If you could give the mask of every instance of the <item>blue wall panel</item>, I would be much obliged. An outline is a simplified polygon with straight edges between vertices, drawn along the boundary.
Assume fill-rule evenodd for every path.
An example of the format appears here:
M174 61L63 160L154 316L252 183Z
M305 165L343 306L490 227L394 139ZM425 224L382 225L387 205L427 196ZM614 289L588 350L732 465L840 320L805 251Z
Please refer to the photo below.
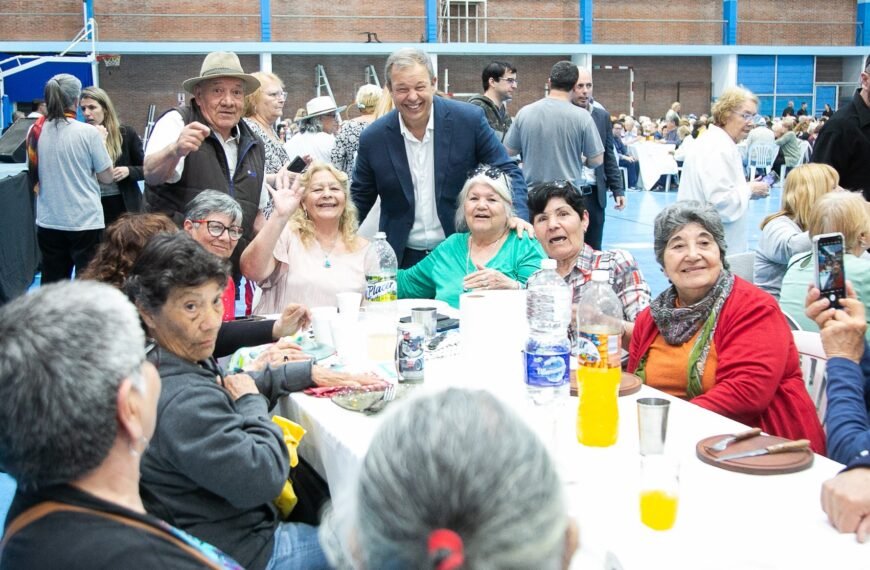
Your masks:
M741 85L755 93L773 93L774 89L774 74L775 56L766 56L740 55L738 58L738 64L737 83Z
M777 91L780 93L812 93L814 80L814 60L813 56L778 56L777 81Z
M773 96L759 96L758 114L766 116L774 116L774 105Z
M819 116L824 109L824 103L831 105L832 109L836 110L837 106L836 95L837 88L833 86L818 86L815 91L816 115Z

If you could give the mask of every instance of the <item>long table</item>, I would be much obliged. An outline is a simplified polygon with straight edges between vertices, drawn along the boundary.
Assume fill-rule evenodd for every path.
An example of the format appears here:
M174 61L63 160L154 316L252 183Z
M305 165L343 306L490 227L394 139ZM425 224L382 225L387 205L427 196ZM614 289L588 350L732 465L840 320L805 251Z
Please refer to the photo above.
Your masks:
M639 183L647 191L651 190L658 181L661 176L674 174L678 172L677 165L673 155L676 146L672 144L644 141L628 145L628 153L637 159L639 166Z
M569 503L568 511L579 522L581 545L572 567L598 567L608 553L616 556L624 570L685 569L870 569L870 544L858 544L853 534L840 534L829 524L819 502L821 484L842 469L842 465L817 455L811 469L787 475L759 476L733 473L703 463L695 457L695 443L704 437L743 430L745 426L645 386L639 393L619 399L620 422L618 443L610 448L587 448L577 443L573 431L577 401L574 397L559 411L559 440L554 444ZM300 449L302 454L329 483L334 498L343 496L356 480L356 474L377 427L389 418L389 411L373 418L344 410L328 400L295 393L282 403L282 412L305 427L307 432ZM636 398L650 396L664 397L671 401L666 453L678 459L682 468L678 518L675 527L666 533L649 530L639 522L638 489L640 458L638 451ZM427 378L421 392L473 382L461 373L460 359L427 362ZM516 395L520 374L505 376L502 369L497 376L505 390L490 382L489 389ZM526 410L525 417L534 418L534 411ZM513 368L514 358L507 358L507 365ZM390 406L402 406L402 400Z

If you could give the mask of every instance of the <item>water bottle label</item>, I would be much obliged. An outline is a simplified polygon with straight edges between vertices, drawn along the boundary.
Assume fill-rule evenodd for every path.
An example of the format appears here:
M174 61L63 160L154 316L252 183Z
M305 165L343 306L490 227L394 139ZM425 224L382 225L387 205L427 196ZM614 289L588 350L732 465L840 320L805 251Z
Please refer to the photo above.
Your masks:
M374 276L366 276L366 300L373 302L382 302L395 301L397 298L397 281L388 277Z
M538 354L526 351L525 356L525 380L528 385L539 387L557 387L569 382L570 364L570 352L543 354Z
M582 331L577 334L578 365L590 368L609 368L621 366L619 350L620 346L620 335L609 335L605 333L591 333Z

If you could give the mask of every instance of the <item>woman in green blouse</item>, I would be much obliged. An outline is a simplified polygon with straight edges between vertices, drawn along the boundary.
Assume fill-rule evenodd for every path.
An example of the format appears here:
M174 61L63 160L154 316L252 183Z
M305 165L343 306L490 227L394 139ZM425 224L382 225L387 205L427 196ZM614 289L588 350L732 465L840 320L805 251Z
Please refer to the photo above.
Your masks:
M509 178L498 168L482 165L472 172L459 195L456 222L457 233L450 236L413 268L398 271L398 294L400 298L435 298L458 308L460 295L464 292L475 290L522 289L527 279L540 268L540 260L547 257L537 240L519 236L510 229L509 222L513 212Z

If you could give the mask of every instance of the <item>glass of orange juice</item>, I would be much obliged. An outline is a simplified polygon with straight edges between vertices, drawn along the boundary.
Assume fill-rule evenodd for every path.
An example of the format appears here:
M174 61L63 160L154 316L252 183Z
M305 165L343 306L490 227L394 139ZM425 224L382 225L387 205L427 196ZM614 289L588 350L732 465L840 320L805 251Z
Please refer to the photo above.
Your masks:
M663 531L671 529L676 521L679 493L679 463L674 459L661 455L650 455L641 458L641 483L639 501L641 523L654 530Z

